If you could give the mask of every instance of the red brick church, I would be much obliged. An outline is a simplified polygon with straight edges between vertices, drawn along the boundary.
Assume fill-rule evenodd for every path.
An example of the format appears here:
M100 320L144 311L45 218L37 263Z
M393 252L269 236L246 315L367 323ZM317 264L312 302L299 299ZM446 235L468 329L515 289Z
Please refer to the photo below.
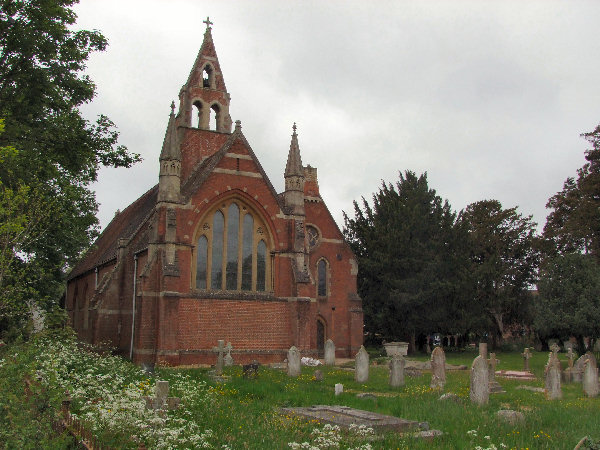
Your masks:
M302 164L295 124L284 174L285 191L277 193L244 135L238 120L233 129L229 111L230 101L213 42L209 20L203 42L190 74L179 94L178 114L173 103L161 152L159 182L126 209L118 213L69 276L66 297L66 310L79 338L93 344L108 342L138 363L179 365L215 362L214 347L219 339L231 342L236 363L282 361L292 344L299 348L303 356L319 356L327 338L335 341L337 357L354 356L363 341L363 314L356 288L357 265L353 254L320 195L316 168Z

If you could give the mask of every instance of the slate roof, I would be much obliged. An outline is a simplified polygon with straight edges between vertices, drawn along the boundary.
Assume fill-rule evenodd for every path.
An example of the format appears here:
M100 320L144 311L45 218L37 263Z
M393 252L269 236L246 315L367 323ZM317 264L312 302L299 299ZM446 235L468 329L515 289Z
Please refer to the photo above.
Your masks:
M68 276L68 281L91 270L98 266L116 258L118 250L118 241L122 238L130 239L144 222L148 219L154 208L157 202L158 194L158 184L149 190L124 210L117 214L97 239L93 245L87 252L81 261L76 265Z

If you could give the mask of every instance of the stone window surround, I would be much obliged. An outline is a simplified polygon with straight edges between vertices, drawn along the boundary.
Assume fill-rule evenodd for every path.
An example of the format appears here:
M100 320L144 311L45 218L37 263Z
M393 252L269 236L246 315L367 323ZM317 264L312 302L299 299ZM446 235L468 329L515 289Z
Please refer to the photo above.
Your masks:
M331 270L329 262L323 255L317 261L315 265L316 283L317 294L317 298L322 299L327 299L330 295L330 281L331 277L330 270ZM321 279L320 278L321 274L319 270L320 263L324 263L325 267L325 295L322 295L319 288Z
M228 292L232 293L255 292L273 293L273 258L272 251L274 247L270 231L262 215L242 198L234 195L225 199L221 199L209 208L199 221L196 230L192 252L192 260L191 281L192 291L199 292ZM220 210L227 224L229 208L232 203L236 203L239 208L239 223L242 230L238 239L238 255L242 254L243 238L243 224L245 215L249 213L253 217L252 272L252 286L250 290L241 290L242 274L242 260L238 257L237 290L226 290L226 276L222 276L221 289L211 289L212 253L212 235L213 219L216 212ZM207 288L196 288L197 252L198 241L204 235L208 241L207 264L206 272L207 276ZM262 239L266 246L265 263L265 289L257 292L257 246ZM222 274L226 274L227 257L226 253L227 243L227 226L223 232L224 237L222 263Z

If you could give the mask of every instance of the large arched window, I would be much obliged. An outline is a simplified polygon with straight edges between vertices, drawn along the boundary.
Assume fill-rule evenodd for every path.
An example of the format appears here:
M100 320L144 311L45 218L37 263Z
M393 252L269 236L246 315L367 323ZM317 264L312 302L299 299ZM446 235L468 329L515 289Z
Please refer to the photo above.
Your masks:
M234 199L220 204L219 207L210 212L203 221L196 242L196 266L194 283L197 289L205 289L235 291L271 291L268 239L265 233L265 225L256 213L239 200Z
M326 259L320 259L317 264L317 296L324 297L328 296L328 265Z

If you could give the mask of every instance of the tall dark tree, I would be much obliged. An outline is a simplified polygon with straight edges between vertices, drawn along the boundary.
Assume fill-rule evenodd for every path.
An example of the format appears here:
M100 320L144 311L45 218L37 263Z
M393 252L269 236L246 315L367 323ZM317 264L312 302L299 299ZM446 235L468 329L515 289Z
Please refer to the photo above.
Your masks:
M595 256L600 262L600 124L592 132L581 134L593 147L585 152L586 163L577 171L577 178L570 177L565 182L562 190L549 199L546 207L552 210L548 216L544 229L544 236L552 244L547 248L548 254L556 253L563 254L575 252L589 253Z
M417 177L415 173L406 171L395 185L383 183L379 191L373 195L372 207L363 197L362 206L354 201L354 219L346 215L344 232L358 258L359 268L358 283L365 313L365 327L371 333L380 333L387 339L410 339L414 345L416 335L435 331L459 331L451 328L461 326L464 322L461 312L465 308L453 308L463 291L457 284L462 271L466 270L465 264L461 264L461 254L454 228L455 215L447 201L443 201L428 185L426 173Z
M543 338L558 338L564 341L573 335L577 338L581 353L583 347L583 337L587 336L600 338L600 267L594 257L588 254L572 253L546 259L542 265L540 280L538 284L539 295L535 303L535 329Z
M525 217L518 213L516 208L503 209L501 203L496 200L485 200L468 205L459 215L458 223L463 224L469 231L471 251L471 272L474 294L473 307L487 315L487 320L477 324L481 332L487 327L494 332L492 338L501 337L509 323L522 321L530 310L531 298L528 291L536 279L536 273L539 262L539 253L536 249L536 226L531 216Z
M61 292L64 271L90 242L97 229L95 196L88 186L96 179L100 165L129 166L140 158L117 144L118 134L109 118L100 115L96 123L90 123L82 117L78 108L94 98L95 85L83 72L90 52L105 50L108 41L97 31L72 31L76 16L71 8L76 0L0 0L0 115L5 127L0 136L0 228L3 232L0 267L5 269L0 275L0 304L16 306L11 312L22 311L25 302L37 300L42 304L55 302ZM20 323L4 309L0 308L0 332Z

